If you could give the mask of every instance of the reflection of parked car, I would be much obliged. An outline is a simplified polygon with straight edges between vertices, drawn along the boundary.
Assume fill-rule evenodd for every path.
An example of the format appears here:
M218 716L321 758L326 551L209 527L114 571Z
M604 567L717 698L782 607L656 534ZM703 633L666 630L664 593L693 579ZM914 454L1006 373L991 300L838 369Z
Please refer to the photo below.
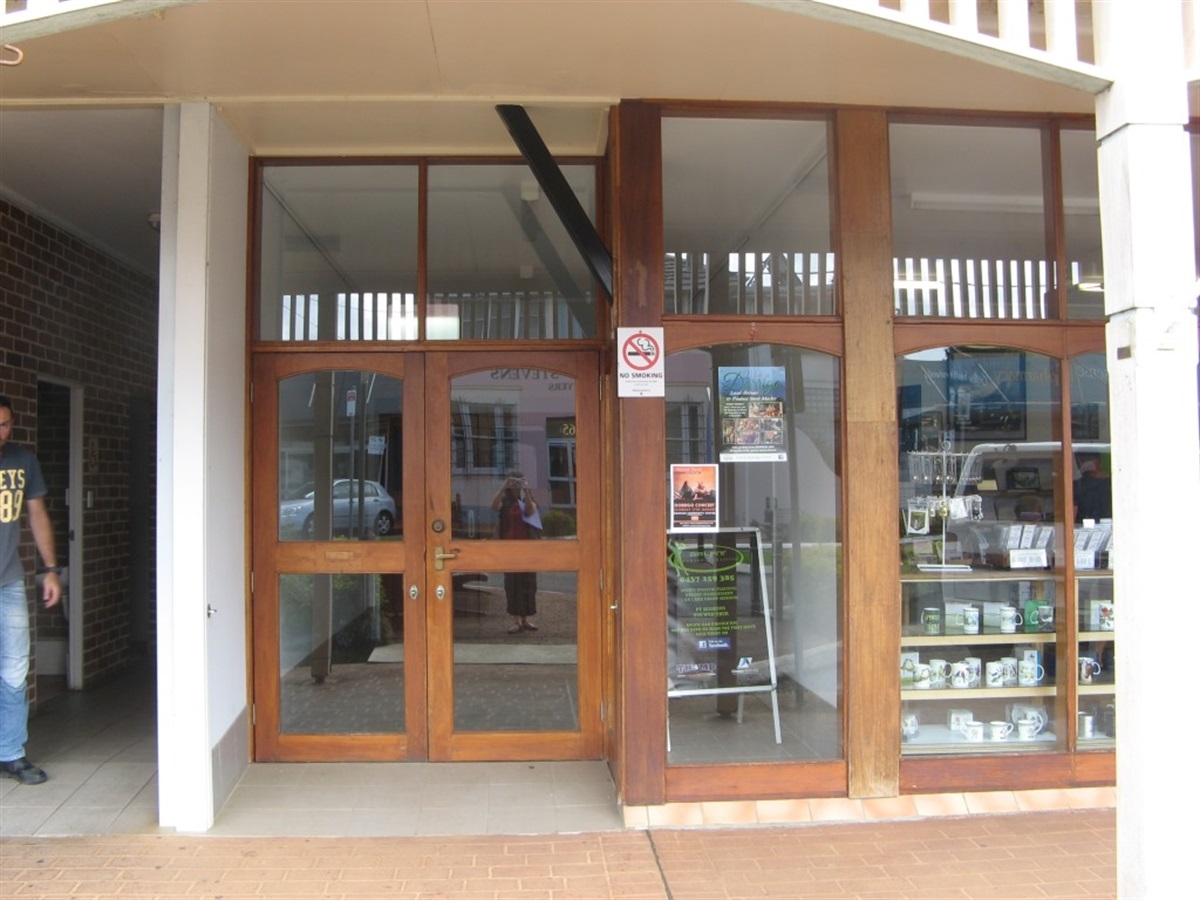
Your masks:
M396 504L384 487L379 482L341 479L334 482L332 489L332 528L336 531L355 528L360 521L367 524L377 536L389 535L394 525L396 516ZM283 500L280 505L280 536L298 535L303 539L313 539L315 492L309 484L291 498ZM360 518L360 488L362 501Z

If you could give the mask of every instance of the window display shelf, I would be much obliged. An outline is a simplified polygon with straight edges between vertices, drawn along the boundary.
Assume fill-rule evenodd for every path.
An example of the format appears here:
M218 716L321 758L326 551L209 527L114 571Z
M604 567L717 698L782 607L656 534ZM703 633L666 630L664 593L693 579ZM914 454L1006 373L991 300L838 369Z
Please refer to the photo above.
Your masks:
M1116 687L1114 682L1100 684L1082 685L1078 685L1078 696L1095 696L1114 695L1116 691Z
M1030 739L1019 739L1014 732L1001 740L985 739L981 741L970 741L962 734L952 730L946 725L921 725L919 733L906 739L904 743L904 754L963 753L984 753L991 754L1009 751L1027 751L1033 749L1051 749L1057 745L1057 737L1053 732L1045 731Z
M1037 685L1039 686L991 688L983 687L961 688L932 688L924 689L906 688L901 690L901 701L963 700L1011 698L1052 697L1055 693L1055 685Z
M902 636L901 647L926 647L976 645L1011 645L1015 643L1053 643L1056 636L1053 632L1034 632L1030 633L1019 632L1015 633L1001 633L971 634L955 633L943 635L914 634Z

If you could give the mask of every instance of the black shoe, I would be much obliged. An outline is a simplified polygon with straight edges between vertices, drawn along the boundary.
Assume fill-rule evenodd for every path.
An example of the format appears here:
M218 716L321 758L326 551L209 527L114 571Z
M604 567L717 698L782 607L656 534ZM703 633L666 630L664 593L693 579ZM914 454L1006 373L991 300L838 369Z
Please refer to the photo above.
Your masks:
M0 774L17 780L24 784L33 785L42 783L47 780L47 775L43 770L31 764L27 758L23 757L12 761L0 762Z

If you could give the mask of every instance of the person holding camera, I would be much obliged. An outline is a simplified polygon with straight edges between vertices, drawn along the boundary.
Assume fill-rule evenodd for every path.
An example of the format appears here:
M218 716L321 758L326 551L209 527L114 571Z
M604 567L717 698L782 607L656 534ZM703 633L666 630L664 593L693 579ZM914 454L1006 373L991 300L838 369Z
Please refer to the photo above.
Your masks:
M490 507L498 514L496 537L503 540L521 540L539 538L541 531L541 521L538 505L529 488L527 480L519 470L512 470L493 499ZM514 621L508 630L509 634L538 631L538 627L527 620L536 613L536 601L537 581L535 572L505 572L504 579L507 612Z

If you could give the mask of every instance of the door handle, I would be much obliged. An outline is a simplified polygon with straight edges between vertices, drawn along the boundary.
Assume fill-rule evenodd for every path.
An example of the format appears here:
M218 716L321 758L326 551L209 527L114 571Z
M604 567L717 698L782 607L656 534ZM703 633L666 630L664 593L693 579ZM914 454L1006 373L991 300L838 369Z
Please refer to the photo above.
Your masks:
M434 551L434 567L436 571L440 571L444 570L444 561L448 559L453 559L457 558L459 551L453 548L446 552L441 546L435 546Z

